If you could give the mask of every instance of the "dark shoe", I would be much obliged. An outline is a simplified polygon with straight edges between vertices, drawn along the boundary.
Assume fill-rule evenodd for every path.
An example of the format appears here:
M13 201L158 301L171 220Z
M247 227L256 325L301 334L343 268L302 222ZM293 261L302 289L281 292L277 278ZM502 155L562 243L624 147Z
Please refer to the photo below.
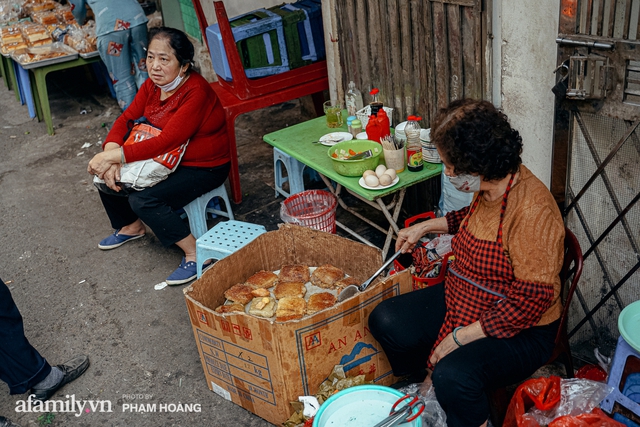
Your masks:
M412 384L425 382L424 381L427 376L427 372L426 369L402 377L399 381L391 385L390 387L396 389L400 389L404 387L408 386Z
M73 381L83 374L89 366L89 360L87 356L83 355L79 355L61 365L55 366L63 372L63 379L56 385L46 389L36 389L34 386L29 393L35 395L35 399L42 401L45 401L52 397L58 390L68 383Z
M14 423L6 418L2 416L0 416L0 427L20 427L19 425Z
M119 234L120 228L111 235L102 240L98 245L99 249L104 250L108 250L116 248L128 242L141 238L145 236L145 234L135 235L127 235Z

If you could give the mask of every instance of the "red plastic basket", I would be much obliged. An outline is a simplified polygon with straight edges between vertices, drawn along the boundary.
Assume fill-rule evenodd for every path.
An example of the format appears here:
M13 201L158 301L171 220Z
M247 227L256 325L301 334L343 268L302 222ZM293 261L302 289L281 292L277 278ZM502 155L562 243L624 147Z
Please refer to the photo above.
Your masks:
M334 195L327 191L321 190L308 190L289 196L283 203L281 211L281 217L283 221L335 234L336 232L336 213L337 201Z
M449 252L443 256L442 264L438 276L431 278L422 278L412 274L412 284L413 290L418 290L444 282L447 269L448 269L448 264L450 261L450 257L453 257L453 253ZM397 273L405 269L396 259L393 265Z

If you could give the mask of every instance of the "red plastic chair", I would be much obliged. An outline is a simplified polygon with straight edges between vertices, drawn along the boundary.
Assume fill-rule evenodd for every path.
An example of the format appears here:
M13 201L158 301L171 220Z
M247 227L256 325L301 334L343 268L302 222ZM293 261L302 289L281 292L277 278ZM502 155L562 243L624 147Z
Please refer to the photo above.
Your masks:
M329 89L326 65L326 61L321 61L283 73L257 79L248 79L242 66L226 11L222 1L214 1L215 11L232 76L232 81L228 82L221 78L216 82L210 84L218 96L225 111L228 136L231 147L231 169L229 177L231 189L231 196L234 203L240 203L242 199L235 133L235 120L239 115L309 95L313 96L314 106L318 115L322 115L323 91ZM206 42L206 30L208 24L201 5L200 0L192 0L203 36Z
M583 254L579 242L573 233L565 226L564 253L564 259L562 268L560 274L560 278L562 287L560 296L563 300L563 309L561 314L559 328L555 340L555 344L553 352L550 358L544 365L548 365L557 360L563 363L568 378L574 378L574 371L570 347L567 332L567 323L569 312L569 307L583 269ZM493 424L497 426L503 424L504 419L510 398L505 388L501 388L492 392L489 396L491 405L491 416ZM566 290L566 297L563 297ZM568 283L568 291L566 288Z

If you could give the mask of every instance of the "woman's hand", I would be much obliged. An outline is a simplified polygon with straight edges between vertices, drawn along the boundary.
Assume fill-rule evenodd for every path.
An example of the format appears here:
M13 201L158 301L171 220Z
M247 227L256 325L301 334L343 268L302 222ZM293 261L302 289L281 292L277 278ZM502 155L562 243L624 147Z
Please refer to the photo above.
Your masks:
M116 183L120 181L120 174L121 164L113 164L103 175L103 179L108 187L113 190L117 192L121 190L120 186Z
M463 346L479 339L486 338L486 336L481 326L480 321L477 321L473 323L457 330L456 335L457 341ZM429 360L435 366L439 360L443 358L450 353L460 347L453 337L453 332L445 337L436 348Z
M411 252L414 247L418 242L421 237L428 233L425 230L425 222L422 223L419 223L407 228L400 230L396 242L395 250L398 251L402 249L403 253Z
M454 341L452 333L450 333L444 338L436 348L431 356L430 361L434 366L438 363L438 361L459 347Z
M109 143L105 145L105 151L102 152L95 155L90 161L87 168L87 172L92 175L97 175L100 179L104 179L105 172L110 169L111 166L115 164L120 164L121 158L121 147L114 143Z

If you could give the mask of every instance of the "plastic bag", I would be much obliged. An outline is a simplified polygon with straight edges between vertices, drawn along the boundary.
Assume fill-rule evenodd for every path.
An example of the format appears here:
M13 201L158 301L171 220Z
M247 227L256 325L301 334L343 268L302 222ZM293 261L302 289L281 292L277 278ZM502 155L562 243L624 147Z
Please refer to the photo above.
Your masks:
M435 395L433 384L424 382L411 384L398 390L403 393L416 393L422 400L425 406L424 410L421 415L422 423L422 427L447 427L446 420L446 414L439 404Z
M607 420L600 420L598 424L580 424L598 418L592 412L599 404L614 388L604 383L585 379L561 379L556 376L528 379L517 388L509 405L503 427L537 427L541 425L548 425L561 416L565 419L556 427L564 427L585 425L616 426L620 424L607 417ZM590 418L585 416L590 413L594 416ZM612 422L607 424L603 422L608 420ZM578 424L568 424L574 421ZM578 419L579 415L583 419Z
M626 427L625 425L609 417L599 408L594 408L590 413L586 413L575 416L563 416L556 419L547 426L549 427Z

